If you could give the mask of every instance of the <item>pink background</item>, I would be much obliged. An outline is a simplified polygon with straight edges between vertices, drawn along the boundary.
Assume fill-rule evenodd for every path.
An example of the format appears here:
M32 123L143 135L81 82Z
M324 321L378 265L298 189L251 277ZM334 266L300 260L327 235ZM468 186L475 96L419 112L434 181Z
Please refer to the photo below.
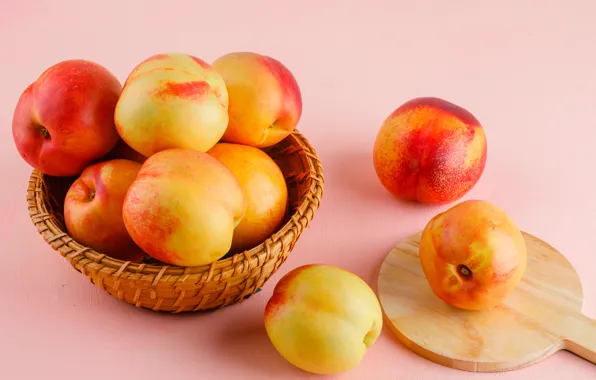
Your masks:
M384 257L396 242L421 228L434 215L446 207L413 207L390 198L375 177L371 159L373 140L382 120L404 101L417 96L438 96L465 107L483 123L489 139L488 165L480 182L465 198L484 198L504 208L524 230L539 236L561 250L576 267L585 286L585 314L596 318L596 247L595 146L596 28L593 23L596 6L593 0L457 1L303 1L298 2L266 1L98 1L94 7L85 1L0 1L0 162L2 166L0 285L0 379L25 379L51 375L65 379L150 379L263 378L267 375L287 379L311 377L286 363L271 346L263 328L262 311L276 281L289 270L304 263L321 262L336 264L356 273L376 288L376 273ZM160 315L123 304L94 287L41 239L28 218L25 196L30 169L16 153L10 131L12 113L20 92L48 66L68 58L87 58L103 64L123 80L133 66L151 54L170 51L187 52L209 61L235 50L252 50L277 57L293 71L302 89L305 109L299 127L317 149L325 168L326 186L322 207L285 265L256 297L209 315ZM477 375L445 368L420 358L403 347L385 330L359 367L338 377L345 379L445 379L502 378L497 375ZM504 375L511 379L547 379L568 375L575 380L596 378L596 366L563 351L534 366Z

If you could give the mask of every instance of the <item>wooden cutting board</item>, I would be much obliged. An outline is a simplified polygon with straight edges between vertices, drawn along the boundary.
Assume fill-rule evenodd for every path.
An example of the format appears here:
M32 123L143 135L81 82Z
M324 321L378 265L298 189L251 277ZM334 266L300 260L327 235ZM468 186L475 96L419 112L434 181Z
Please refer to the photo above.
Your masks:
M541 240L524 232L528 253L528 265L524 278L504 303L492 309L478 312L459 310L441 301L432 291L422 271L418 255L419 232L398 244L383 261L378 280L378 292L387 325L405 345L418 354L441 365L467 371L482 372L500 372L528 366L565 349L596 364L596 322L582 314L583 293L580 280L575 270L562 254Z

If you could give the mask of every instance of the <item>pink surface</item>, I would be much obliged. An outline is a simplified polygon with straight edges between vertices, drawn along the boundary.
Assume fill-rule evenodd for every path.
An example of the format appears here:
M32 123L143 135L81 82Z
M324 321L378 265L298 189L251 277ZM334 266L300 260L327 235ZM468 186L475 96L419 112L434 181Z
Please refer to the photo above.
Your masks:
M152 379L263 378L267 375L287 379L311 377L282 360L267 339L262 320L263 308L278 278L297 265L316 262L333 263L355 272L375 287L378 267L395 242L420 229L435 214L447 207L414 207L392 199L377 180L372 165L372 144L380 124L393 109L414 96L438 96L467 108L484 124L488 138L489 153L486 169L480 182L464 199L483 198L503 207L523 229L544 239L562 251L577 268L585 288L585 314L596 318L596 247L595 146L596 28L593 23L596 4L591 0L554 2L536 0L487 2L472 1L313 1L309 2L253 1L101 1L92 7L81 1L0 1L0 150L2 170L0 284L0 378L19 380L47 376L64 379ZM49 65L68 58L87 58L105 65L123 80L133 66L155 52L182 51L210 61L225 53L238 50L250 50L275 56L293 71L302 89L305 109L299 127L317 149L325 168L326 186L322 207L287 262L258 295L246 302L206 315L163 315L137 309L116 300L89 283L39 237L28 217L25 196L30 169L17 155L10 132L12 113L20 92ZM477 375L445 368L416 356L399 344L386 329L358 368L337 377L344 379L439 379L504 378L499 375ZM534 366L504 375L507 379L596 378L596 366L563 351Z

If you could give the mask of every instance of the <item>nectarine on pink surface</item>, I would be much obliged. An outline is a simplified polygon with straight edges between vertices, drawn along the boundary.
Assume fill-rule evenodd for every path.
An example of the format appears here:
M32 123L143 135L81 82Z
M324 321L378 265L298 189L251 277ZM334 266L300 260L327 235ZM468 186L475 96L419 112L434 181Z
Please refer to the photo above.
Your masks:
M127 144L146 158L164 149L175 148L192 149L205 152L218 142L224 133L228 124L228 94L223 80L219 74L205 62L196 57L181 53L155 54L135 67L126 80L122 93L116 107L114 118L118 132Z
M264 321L267 334L273 345L280 355L293 365L308 372L320 374L338 374L349 370L359 365L369 347L375 343L381 332L383 323L381 307L376 295L366 282L356 275L336 266L319 264L310 264L293 269L279 280L265 308Z
M14 112L12 126L13 139L20 156L32 167L45 174L55 176L74 176L80 174L87 165L107 154L115 145L119 138L114 123L114 111L123 86L116 77L102 65L86 60L74 59L60 62L48 68L31 84L24 90L19 99Z
M70 187L65 198L64 209L64 217L67 231L76 241L97 251L118 259L136 261L140 260L145 254L132 240L124 224L122 214L122 207L127 190L135 178L141 167L139 163L122 159L115 159L94 164L85 168L81 174Z
M264 55L251 52L233 52L220 57L211 64L223 78L228 91L229 99L229 123L221 141L260 147L266 147L274 145L282 140L295 130L302 113L302 101L301 92L297 82L291 71L277 59Z
M286 213L288 202L288 195L287 186L282 171L272 158L260 149L244 145L228 143L217 143L208 153L220 161L231 170L242 187L246 200L246 214L235 230L231 250L235 252L255 247L269 237L278 228Z
M146 252L157 260L168 264L184 266L197 266L212 263L225 255L231 247L234 230L246 212L246 204L244 194L240 185L230 170L220 161L206 153L189 149L167 149L154 154L146 160L128 191L123 204L123 217L126 227L134 241Z
M423 230L419 250L419 258L426 278L435 294L450 305L463 309L478 310L492 307L502 303L518 284L523 276L527 265L527 252L523 236L513 220L500 208L486 201L478 200L468 200L458 204L432 218Z
M427 97L412 99L398 108L385 119L376 137L373 153L373 162L376 173L381 183L390 193L399 198L429 204L439 204L452 202L460 198L472 189L479 180L484 170L487 157L487 142L483 127L470 112L445 100Z

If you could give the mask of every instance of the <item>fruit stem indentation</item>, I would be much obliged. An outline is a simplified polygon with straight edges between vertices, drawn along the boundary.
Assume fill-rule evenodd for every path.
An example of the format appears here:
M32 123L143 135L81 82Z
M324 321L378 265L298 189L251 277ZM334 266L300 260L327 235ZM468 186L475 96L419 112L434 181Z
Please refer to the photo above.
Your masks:
M40 133L45 140L50 139L50 134L48 130L45 127L41 127L40 132Z
M469 278L472 276L472 272L471 271L467 266L463 265L459 265L457 269L458 273L463 277L465 278Z

